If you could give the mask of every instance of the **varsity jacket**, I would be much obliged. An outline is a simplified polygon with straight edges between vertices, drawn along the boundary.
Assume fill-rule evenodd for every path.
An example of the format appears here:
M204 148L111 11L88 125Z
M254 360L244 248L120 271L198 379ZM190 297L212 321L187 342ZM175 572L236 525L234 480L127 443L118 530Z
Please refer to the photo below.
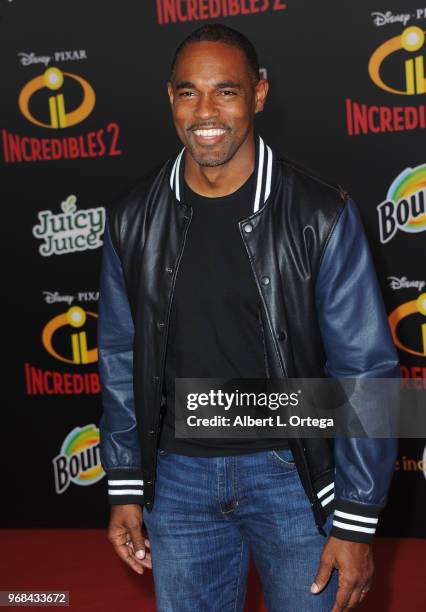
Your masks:
M268 378L337 378L352 377L399 378L399 364L364 230L354 200L337 184L320 178L277 154L256 135L255 183L252 196L253 206L250 216L239 222L239 232L249 259L261 302L260 326L263 336ZM169 321L175 283L193 210L182 199L185 155L183 149L177 156L141 179L129 194L109 208L105 227L100 289L98 334L99 368L102 390L103 412L99 423L101 462L107 477L110 504L140 503L150 512L155 502L155 478L161 407L165 399L162 392ZM384 507L396 457L397 439L365 438L288 438L297 469L320 533L325 534L322 526L330 513L334 512L332 536L358 542L370 542L374 536L380 512Z

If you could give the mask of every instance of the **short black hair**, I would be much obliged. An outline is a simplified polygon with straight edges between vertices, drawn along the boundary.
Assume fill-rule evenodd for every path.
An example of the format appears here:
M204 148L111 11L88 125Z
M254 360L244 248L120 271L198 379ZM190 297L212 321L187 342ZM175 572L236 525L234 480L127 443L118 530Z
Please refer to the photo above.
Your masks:
M256 50L252 42L244 35L240 32L234 29L219 23L214 23L201 26L195 30L183 40L176 50L171 66L171 71L170 80L173 79L177 61L182 50L189 44L207 41L210 42L219 42L239 48L245 56L250 72L254 78L254 82L257 83L260 77L259 70L259 64Z

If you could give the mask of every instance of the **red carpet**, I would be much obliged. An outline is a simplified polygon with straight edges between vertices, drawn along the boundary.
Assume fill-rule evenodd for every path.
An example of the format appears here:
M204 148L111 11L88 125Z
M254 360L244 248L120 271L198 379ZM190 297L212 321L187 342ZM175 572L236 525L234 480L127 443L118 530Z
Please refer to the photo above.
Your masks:
M108 541L104 530L61 530L57 529L23 530L0 530L0 590L70 590L70 607L74 610L90 610L122 612L155 612L155 605L151 572L147 571L142 577L135 574L116 557ZM364 604L357 609L363 612L426 612L425 566L426 540L377 538L375 543L376 575L374 586ZM265 612L258 578L252 567L247 599L246 612Z

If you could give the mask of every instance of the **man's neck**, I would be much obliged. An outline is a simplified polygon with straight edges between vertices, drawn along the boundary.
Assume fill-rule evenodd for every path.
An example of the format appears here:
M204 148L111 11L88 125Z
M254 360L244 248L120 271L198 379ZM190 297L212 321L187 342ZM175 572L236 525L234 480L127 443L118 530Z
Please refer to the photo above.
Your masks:
M238 190L247 180L253 172L255 164L255 150L254 135L251 134L232 158L226 163L219 166L210 167L206 166L200 166L191 156L186 150L185 155L185 180L188 185L194 192L204 196L213 198L226 196Z

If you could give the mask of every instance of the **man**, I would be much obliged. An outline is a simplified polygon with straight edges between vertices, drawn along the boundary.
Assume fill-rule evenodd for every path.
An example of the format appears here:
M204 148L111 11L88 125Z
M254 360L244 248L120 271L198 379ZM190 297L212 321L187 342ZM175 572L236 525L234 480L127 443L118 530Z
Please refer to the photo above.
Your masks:
M368 247L355 204L339 186L315 177L276 155L254 131L254 115L263 110L268 90L267 80L260 78L256 53L250 42L237 31L215 23L196 30L178 47L167 88L176 129L184 148L177 157L142 179L134 190L109 211L105 232L99 322L99 359L104 409L100 424L102 465L107 473L111 511L109 538L119 556L139 574L152 563L158 612L243 610L249 554L254 556L269 611L338 611L356 606L369 590L373 571L371 543L385 501L395 458L395 442L389 439L335 439L334 447L325 439L264 439L260 440L180 439L174 433L174 378L398 377L398 364ZM144 521L149 540L141 534Z

